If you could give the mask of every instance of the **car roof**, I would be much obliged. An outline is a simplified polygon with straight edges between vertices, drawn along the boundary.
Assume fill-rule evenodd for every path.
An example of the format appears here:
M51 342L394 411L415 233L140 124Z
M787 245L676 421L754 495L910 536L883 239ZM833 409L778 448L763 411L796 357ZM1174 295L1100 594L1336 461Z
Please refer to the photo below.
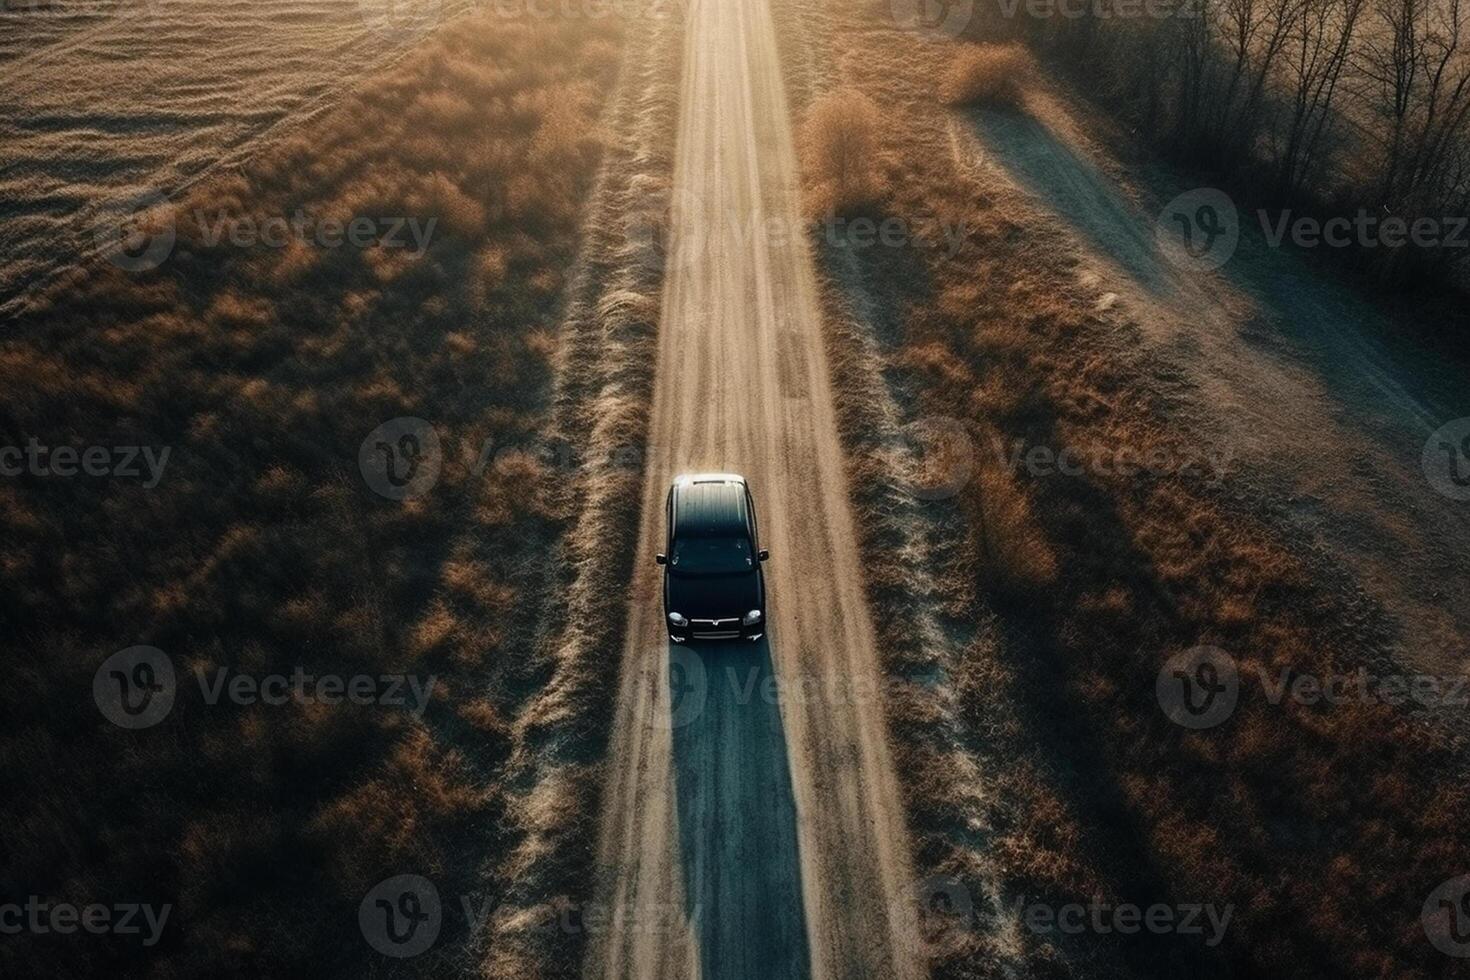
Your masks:
M712 477L676 481L673 488L673 530L676 535L715 536L747 533L749 529L748 506L744 481Z
M747 482L744 477L736 473L718 472L706 472L702 473L687 473L676 476L673 482L675 486L684 486L696 483L714 483L725 482L743 484Z

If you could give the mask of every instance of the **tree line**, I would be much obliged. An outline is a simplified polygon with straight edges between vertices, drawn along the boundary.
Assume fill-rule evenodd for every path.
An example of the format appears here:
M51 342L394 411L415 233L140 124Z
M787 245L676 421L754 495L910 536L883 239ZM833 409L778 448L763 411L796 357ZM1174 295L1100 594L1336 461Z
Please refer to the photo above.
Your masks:
M1131 123L1189 164L1203 166L1280 204L1326 214L1363 213L1406 220L1463 218L1470 209L1470 30L1466 22L1467 0L1156 0L1077 0L1071 5L1002 5L970 25L975 38L1023 40L1085 81L1088 93L1116 106ZM1439 241L1360 251L1359 256L1385 283L1399 284L1465 273L1463 236L1445 236Z

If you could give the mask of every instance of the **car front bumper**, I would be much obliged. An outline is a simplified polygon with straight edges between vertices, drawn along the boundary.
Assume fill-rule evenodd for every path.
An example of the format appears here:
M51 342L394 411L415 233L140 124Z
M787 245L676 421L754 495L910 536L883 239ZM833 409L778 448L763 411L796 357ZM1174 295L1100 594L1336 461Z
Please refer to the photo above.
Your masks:
M689 620L687 625L680 627L669 623L668 627L671 639L675 642L737 640L743 639L749 641L759 640L764 634L765 628L764 618L759 622L749 625L744 625L740 616L731 618L711 619L694 618Z

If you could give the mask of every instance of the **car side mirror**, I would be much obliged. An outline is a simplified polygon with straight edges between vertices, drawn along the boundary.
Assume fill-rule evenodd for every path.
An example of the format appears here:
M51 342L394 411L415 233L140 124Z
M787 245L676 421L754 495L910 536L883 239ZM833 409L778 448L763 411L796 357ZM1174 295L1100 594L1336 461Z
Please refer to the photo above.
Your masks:
M769 551L766 549L761 549L758 553L758 559L763 562L769 559Z
M661 565L667 565L667 555L660 553L660 554L656 554L655 558L656 564Z

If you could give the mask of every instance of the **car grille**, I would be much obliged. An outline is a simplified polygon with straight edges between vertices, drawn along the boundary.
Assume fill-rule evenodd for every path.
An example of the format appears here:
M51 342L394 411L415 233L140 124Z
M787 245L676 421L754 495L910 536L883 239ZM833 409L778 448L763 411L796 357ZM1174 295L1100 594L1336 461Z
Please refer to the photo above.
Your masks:
M735 638L740 635L739 618L715 619L700 619L696 618L690 620L690 628L693 636L702 639L724 639Z

